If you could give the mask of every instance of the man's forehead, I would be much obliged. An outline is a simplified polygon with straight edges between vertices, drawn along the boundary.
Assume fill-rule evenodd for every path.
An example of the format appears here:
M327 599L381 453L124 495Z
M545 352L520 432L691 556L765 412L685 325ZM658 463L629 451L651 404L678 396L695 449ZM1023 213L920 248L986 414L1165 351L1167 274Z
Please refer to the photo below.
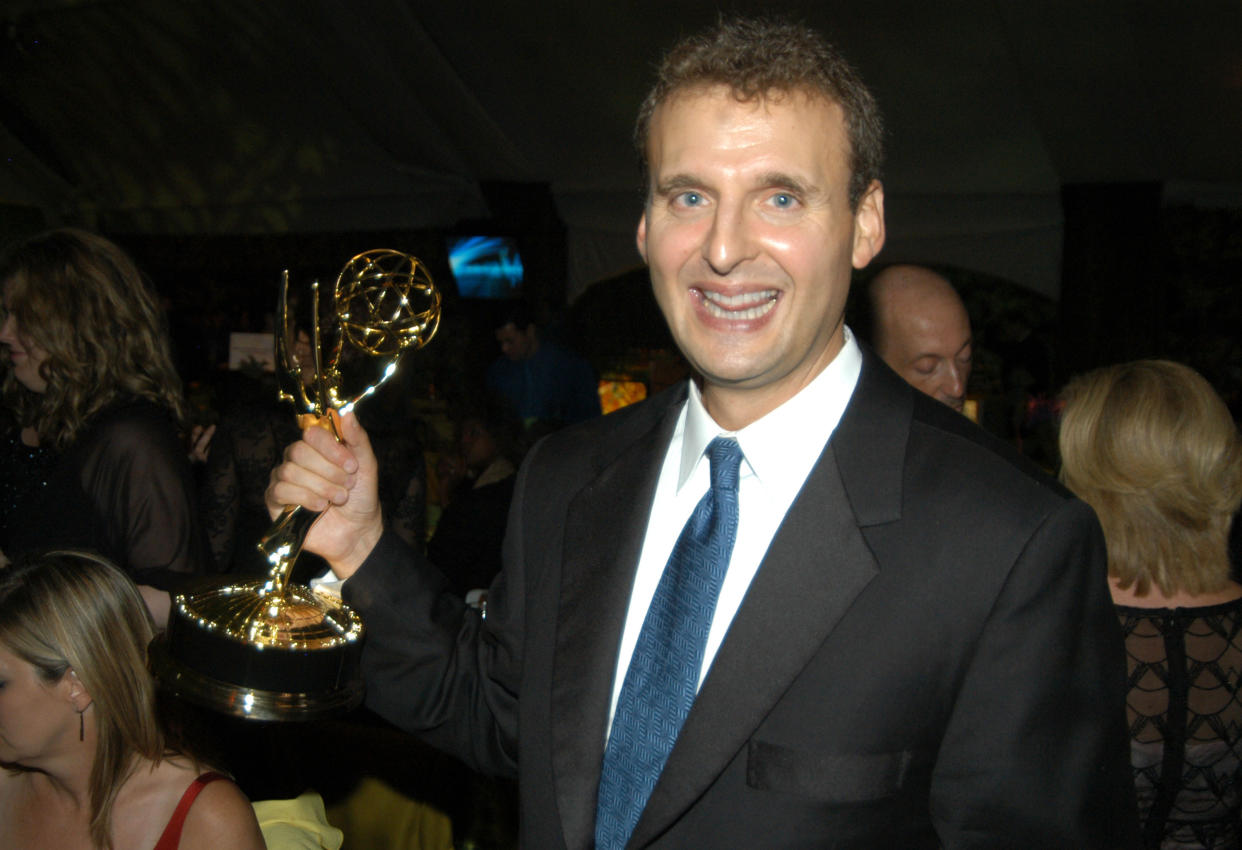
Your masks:
M741 97L731 88L722 84L704 84L679 89L663 101L653 113L647 140L646 154L649 173L654 183L668 175L657 175L657 170L671 166L667 161L670 150L684 150L695 145L696 136L711 140L719 128L713 117L715 108L729 115L721 120L728 122L740 114L765 112L788 119L791 109L802 112L809 122L827 121L827 133L823 132L824 124L819 124L819 131L806 135L803 127L791 128L784 136L798 142L811 141L809 148L819 147L848 170L850 147L844 112L839 104L811 90L773 90L763 96ZM696 114L691 120L688 113Z
M968 321L961 321L955 313L935 315L906 313L899 320L899 328L894 335L894 341L912 355L954 355L971 343L971 331Z

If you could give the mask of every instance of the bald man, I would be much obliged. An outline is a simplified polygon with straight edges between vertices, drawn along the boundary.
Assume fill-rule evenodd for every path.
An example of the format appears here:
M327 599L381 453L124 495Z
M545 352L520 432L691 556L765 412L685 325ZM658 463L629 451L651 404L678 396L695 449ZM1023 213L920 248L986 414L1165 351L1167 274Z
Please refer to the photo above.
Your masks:
M870 290L873 325L872 340L875 350L888 365L915 388L960 412L963 408L972 363L972 338L969 318L962 301L950 283L942 276L926 268L907 264L887 267L873 279Z

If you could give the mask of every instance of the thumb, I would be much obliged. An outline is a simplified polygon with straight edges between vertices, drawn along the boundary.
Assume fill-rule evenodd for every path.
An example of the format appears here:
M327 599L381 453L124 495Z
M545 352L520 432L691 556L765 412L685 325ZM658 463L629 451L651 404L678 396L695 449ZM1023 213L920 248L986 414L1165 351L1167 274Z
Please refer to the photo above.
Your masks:
M340 416L340 434L345 446L350 449L361 463L362 458L372 458L373 454L368 435L359 422L355 413L351 411Z

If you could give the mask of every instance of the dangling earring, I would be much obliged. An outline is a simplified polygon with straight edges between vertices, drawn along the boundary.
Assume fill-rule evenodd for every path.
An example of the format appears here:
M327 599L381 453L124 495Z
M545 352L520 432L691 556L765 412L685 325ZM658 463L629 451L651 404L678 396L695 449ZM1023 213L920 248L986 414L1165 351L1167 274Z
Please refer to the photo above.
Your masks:
M80 724L80 729L79 740L84 743L84 713L85 709L78 711Z

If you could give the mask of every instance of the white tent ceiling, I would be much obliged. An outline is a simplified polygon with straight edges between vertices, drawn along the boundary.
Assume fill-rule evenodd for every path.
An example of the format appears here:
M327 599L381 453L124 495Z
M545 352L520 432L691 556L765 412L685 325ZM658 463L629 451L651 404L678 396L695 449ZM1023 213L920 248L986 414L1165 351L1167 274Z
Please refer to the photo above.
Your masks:
M78 223L118 233L193 234L308 232L440 227L489 215L481 182L547 183L567 229L570 294L638 263L632 237L640 202L629 130L655 60L673 40L713 19L722 4L684 0L621 0L605 3L366 0L0 0L0 204L38 207L49 224ZM887 122L889 243L882 257L954 264L1007 278L1054 296L1059 292L1062 184L1156 181L1179 199L1242 205L1242 4L1234 0L1044 2L874 0L868 3L729 3L728 9L785 10L825 31L859 67L879 98Z

